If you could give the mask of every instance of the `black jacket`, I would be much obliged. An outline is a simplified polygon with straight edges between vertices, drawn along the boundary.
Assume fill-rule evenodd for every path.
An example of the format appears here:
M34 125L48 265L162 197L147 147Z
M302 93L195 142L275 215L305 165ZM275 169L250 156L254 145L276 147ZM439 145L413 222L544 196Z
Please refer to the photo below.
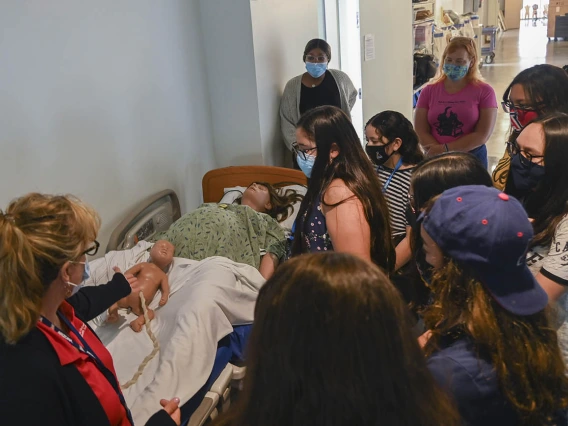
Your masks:
M111 426L101 404L93 391L74 365L61 366L58 356L48 340L42 332L35 328L15 345L8 345L0 339L0 424L5 425L32 426ZM76 316L86 323L103 312L116 302L130 293L130 285L122 274L115 274L111 281L105 285L82 288L78 293L67 300L74 307ZM176 424L163 409L147 420L146 426L172 426Z

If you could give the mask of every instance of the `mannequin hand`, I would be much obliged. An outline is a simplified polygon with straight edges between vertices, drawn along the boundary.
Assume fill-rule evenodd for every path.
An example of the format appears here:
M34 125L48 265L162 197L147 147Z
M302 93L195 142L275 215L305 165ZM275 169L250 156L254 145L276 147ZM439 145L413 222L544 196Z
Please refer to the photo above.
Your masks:
M108 310L108 315L109 313L107 320L108 323L115 323L117 322L119 318L118 311L118 306L115 302Z

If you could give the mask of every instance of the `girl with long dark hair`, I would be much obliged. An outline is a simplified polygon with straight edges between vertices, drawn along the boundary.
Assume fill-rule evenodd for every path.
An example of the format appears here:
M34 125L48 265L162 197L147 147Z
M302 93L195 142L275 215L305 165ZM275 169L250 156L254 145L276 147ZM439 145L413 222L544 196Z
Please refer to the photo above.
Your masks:
M533 221L535 236L531 244L531 249L527 256L530 268L557 308L558 315L560 344L565 360L568 361L568 298L566 291L568 283L568 115L560 113L538 119L530 124L520 133L515 142L509 143L509 151L511 158L509 178L516 190L514 195L519 197Z
M511 130L508 139L508 143L513 143L525 127L532 121L545 115L557 112L568 113L568 75L564 69L548 64L540 64L524 70L515 77L503 94L502 104L504 111L510 114ZM504 155L493 172L494 187L504 190L507 185L507 192L514 191L513 185L508 179L511 157L507 149Z
M459 421L456 411L432 378L416 340L412 338L408 310L387 277L374 265L350 254L321 253L302 256L284 263L260 291L255 311L254 326L249 342L244 390L236 404L214 424L218 426L369 426L386 425L409 426L457 426Z
M391 111L384 111L370 118L365 127L365 134L367 142L365 149L368 156L375 166L389 207L392 237L396 246L396 270L407 264L411 257L410 248L406 237L409 224L406 218L406 209L411 176L415 166L425 158L420 146L417 134L414 130L411 122L399 112Z
M295 150L299 166L309 179L307 192L301 205L297 217L291 255L298 255L303 253L335 250L341 252L348 252L372 261L389 273L395 269L395 252L391 236L388 207L382 192L382 186L370 162L362 148L356 132L347 115L337 107L323 106L312 110L303 115L297 125Z
M409 221L411 225L410 242L414 259L420 275L412 281L412 285L408 288L400 289L411 304L415 312L428 303L430 291L424 282L429 283L431 274L430 267L426 262L419 227L416 223L416 219L430 199L441 194L448 189L464 185L483 185L488 187L492 186L491 177L481 163L472 154L456 152L449 152L426 160L418 165L413 172L409 194Z

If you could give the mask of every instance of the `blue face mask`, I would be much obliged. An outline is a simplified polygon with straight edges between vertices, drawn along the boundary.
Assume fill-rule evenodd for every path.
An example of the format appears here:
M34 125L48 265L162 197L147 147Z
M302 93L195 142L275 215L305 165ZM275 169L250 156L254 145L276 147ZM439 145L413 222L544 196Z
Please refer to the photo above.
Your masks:
M452 81L458 81L464 78L467 74L469 70L469 66L467 65L459 66L461 65L448 64L444 64L443 69L444 74Z
M315 161L316 157L310 155L306 155L306 159L302 158L304 157L299 155L297 157L297 161L298 165L307 178L310 178L311 176Z
M87 280L91 277L90 268L88 261L87 260L84 262L75 262L79 264L84 264L84 270L81 283L77 284L71 282L67 282L67 284L72 286L73 287L72 291L71 296L75 295L85 284L86 280Z
M91 275L90 266L90 265L86 259L85 264L85 266L83 276L83 282L84 282L89 279Z
M318 78L320 77L326 72L328 63L316 63L306 62L306 69L309 74L314 78Z

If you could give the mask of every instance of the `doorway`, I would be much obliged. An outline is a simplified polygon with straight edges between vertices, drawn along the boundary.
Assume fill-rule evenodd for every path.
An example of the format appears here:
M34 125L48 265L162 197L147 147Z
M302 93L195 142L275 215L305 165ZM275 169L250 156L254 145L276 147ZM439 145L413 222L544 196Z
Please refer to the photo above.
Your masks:
M359 0L322 0L323 19L325 32L324 37L332 47L332 57L337 59L332 66L338 68L347 74L358 91L358 95L357 100L351 112L352 122L362 143L364 140L364 126L363 109L361 96L362 92L361 47L361 40L359 20Z

